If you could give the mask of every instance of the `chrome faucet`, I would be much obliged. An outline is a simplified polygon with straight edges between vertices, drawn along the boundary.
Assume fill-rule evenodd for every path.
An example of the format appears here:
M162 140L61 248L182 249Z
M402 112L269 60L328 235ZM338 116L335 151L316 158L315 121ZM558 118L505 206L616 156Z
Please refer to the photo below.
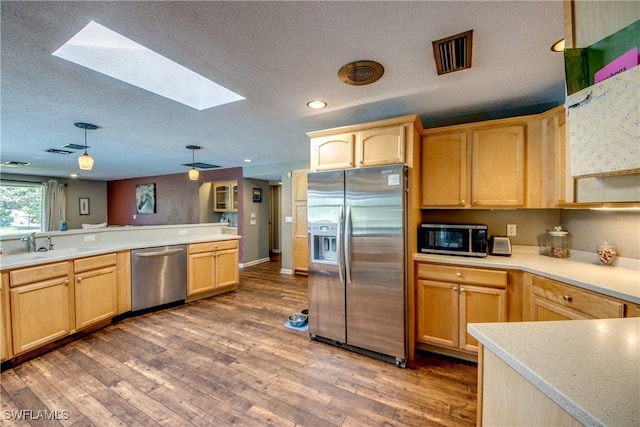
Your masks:
M54 243L53 245L52 240L50 234L48 237L47 235L48 245L48 249L49 251L54 249Z
M20 241L26 241L28 245L28 252L35 252L36 250L36 232L21 237Z

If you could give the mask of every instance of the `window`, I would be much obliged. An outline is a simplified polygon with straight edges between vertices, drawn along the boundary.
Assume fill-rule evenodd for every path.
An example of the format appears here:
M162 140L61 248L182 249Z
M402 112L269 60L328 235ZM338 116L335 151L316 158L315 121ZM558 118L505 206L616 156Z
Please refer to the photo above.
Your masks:
M21 234L30 231L42 231L42 215L43 189L41 183L10 183L2 182L0 185L0 234L4 235Z

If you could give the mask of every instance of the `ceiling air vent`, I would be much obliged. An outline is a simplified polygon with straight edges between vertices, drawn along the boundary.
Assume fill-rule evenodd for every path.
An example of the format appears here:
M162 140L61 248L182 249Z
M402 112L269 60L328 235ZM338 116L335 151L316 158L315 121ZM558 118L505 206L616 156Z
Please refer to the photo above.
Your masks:
M82 150L86 147L83 145L81 145L73 143L69 143L62 146L64 148L66 148L76 150ZM90 148L90 146L87 146L87 148Z
M357 61L345 65L338 71L338 76L341 81L349 85L367 85L373 83L381 78L384 73L384 67L379 63L374 61L370 61Z
M472 30L432 42L438 75L446 74L452 72L459 71L464 69L471 68L472 50L472 41L473 29Z
M20 167L27 166L31 163L28 162L14 161L6 161L2 163L1 166L6 167Z

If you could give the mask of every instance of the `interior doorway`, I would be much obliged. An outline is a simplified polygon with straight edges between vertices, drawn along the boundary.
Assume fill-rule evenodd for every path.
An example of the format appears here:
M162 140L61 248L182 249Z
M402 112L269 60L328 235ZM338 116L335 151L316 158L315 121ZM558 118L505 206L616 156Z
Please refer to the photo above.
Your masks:
M281 183L269 184L269 250L270 254L281 254L281 214L280 216L281 208Z

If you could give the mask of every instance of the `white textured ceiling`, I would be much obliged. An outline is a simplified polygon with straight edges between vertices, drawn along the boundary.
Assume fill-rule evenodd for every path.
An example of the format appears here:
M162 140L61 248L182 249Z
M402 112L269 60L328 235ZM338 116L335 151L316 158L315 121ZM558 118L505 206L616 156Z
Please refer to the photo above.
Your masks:
M227 167L244 166L243 157L252 158L256 166L309 159L309 144L306 132L408 114L419 114L424 124L488 112L564 101L563 55L551 52L550 45L563 36L562 1L414 1L410 2L304 1L103 2L1 1L1 161L26 161L32 164L24 168L2 168L1 172L63 177L75 172L85 179L108 180L185 172L193 154L184 147L192 143L204 147L195 153L195 160ZM103 25L215 81L247 99L201 112L50 55L91 20ZM437 76L430 42L469 30L474 30L472 69ZM336 77L341 66L356 60L374 60L384 64L385 75L370 86L347 86ZM88 132L89 153L96 159L93 171L78 171L76 159L80 153L64 156L44 152L68 143L84 144L84 131L73 126L78 121L96 124L100 129ZM305 103L314 97L326 100L330 107L319 112L307 109Z

